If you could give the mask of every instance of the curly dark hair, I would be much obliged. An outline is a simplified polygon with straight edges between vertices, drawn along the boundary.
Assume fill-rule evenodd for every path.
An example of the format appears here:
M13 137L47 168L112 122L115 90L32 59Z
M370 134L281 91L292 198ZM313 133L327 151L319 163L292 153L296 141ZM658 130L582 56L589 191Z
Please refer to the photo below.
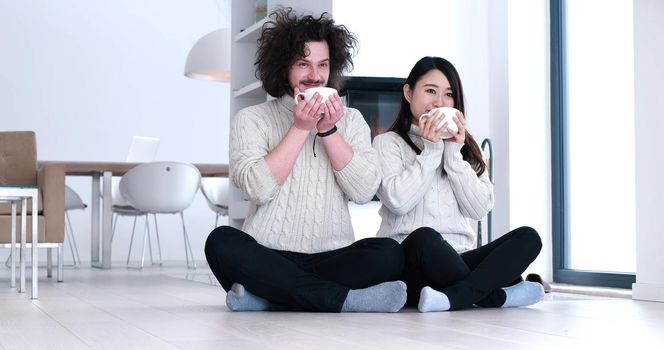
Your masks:
M288 77L290 67L297 59L306 57L305 46L307 42L315 42L326 41L329 47L330 57L329 56L330 72L327 85L340 90L343 79L343 73L352 70L357 38L342 25L336 25L328 13L322 13L318 19L310 15L298 16L292 8L279 7L269 15L270 20L263 25L255 60L256 76L261 81L266 92L275 97L280 97L286 94L292 94L292 89L289 84Z

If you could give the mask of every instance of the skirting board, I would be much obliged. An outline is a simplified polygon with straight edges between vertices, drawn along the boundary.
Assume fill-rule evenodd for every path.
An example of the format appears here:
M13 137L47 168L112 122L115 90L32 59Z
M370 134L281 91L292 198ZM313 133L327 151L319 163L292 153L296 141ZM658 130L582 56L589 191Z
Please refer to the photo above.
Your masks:
M660 302L664 302L664 284L633 283L632 288L632 298L636 300L655 301Z

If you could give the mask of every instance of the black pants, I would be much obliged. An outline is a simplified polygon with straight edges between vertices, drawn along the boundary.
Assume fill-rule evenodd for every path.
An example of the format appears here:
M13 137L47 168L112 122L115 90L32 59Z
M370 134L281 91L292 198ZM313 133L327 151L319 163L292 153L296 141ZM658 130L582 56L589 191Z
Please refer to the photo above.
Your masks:
M442 292L448 296L452 310L465 308L474 305L485 307L499 307L504 304L506 296L502 288L521 279L521 275L535 259L541 250L542 244L538 233L530 227L520 227L481 247L459 254L442 237L437 231L424 226L412 232L402 243L406 260L402 280L407 284L408 296L406 305L413 306L418 304L421 290L425 285Z
M399 279L404 265L403 249L395 240L384 238L369 238L358 241L349 246L331 251L309 254L275 250L263 246L248 234L229 226L221 226L211 232L206 242L205 249L206 257L211 270L226 291L230 290L233 283L241 283L252 293L286 309L329 312L340 312L350 289L361 289L387 281Z

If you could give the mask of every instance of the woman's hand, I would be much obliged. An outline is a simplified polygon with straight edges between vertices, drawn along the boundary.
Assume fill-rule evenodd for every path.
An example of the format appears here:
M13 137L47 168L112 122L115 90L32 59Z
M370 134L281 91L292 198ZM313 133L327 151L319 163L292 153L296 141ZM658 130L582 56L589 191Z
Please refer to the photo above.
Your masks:
M341 120L345 113L345 110L338 94L334 93L335 94L330 95L325 103L322 104L323 108L323 115L317 123L316 127L319 132L324 132L329 130L333 128L338 121Z
M431 142L435 143L440 141L441 137L442 131L446 129L448 123L446 123L440 128L435 127L440 123L444 116L437 111L433 112L435 113L428 117L420 118L418 122L418 126L420 130L421 137Z
M445 141L449 141L458 143L463 144L465 143L465 134L466 130L465 125L465 118L461 112L457 112L453 119L457 126L458 131L450 130L452 129L447 128L447 122L444 127L448 132L453 136Z
M324 112L325 104L321 103L322 98L319 93L315 93L308 103L303 100L299 100L295 106L293 111L294 121L294 126L298 129L306 131L312 130L317 124L321 116ZM294 89L294 97L301 91L296 86Z

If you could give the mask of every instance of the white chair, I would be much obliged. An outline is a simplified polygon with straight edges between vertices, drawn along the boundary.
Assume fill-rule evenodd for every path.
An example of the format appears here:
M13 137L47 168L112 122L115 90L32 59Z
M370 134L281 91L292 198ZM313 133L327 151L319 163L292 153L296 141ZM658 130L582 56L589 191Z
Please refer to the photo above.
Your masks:
M141 136L133 136L125 162L149 162L154 161L160 142L160 138ZM67 211L70 209L84 209L87 207L83 202L78 194L72 188L66 187L65 205L66 221L70 228L65 227L65 235L70 242L70 248L72 248L72 254L74 257L74 267L80 267L80 258L76 245L74 235ZM134 226L136 223L136 217L143 214L138 212L128 204L119 191L119 177L112 177L112 200L113 220L111 238L112 241L114 236L117 221L119 216L134 216ZM69 205L74 207L68 207L67 200L71 201ZM159 251L160 261L161 259L161 252ZM156 224L156 215L154 219Z
M126 162L130 163L151 162L155 160L159 145L160 138L141 136L133 136L132 142L127 153ZM123 197L119 190L119 177L114 177L112 187L112 198L113 206L124 207L130 206Z
M144 266L145 258L145 247L149 242L149 226L147 216L149 214L179 213L182 223L186 259L188 268L197 268L193 257L193 253L184 221L183 211L190 206L200 186L201 174L196 167L188 163L172 162L153 162L139 165L132 169L123 176L120 182L120 191L129 204L146 217L142 251L140 269ZM134 235L134 230L132 234L127 262L129 268Z
M87 208L87 206L76 192L68 186L65 186L65 220L65 242L68 242L72 256L73 264L71 265L75 268L80 267L80 257L72 226L69 215L69 210L83 210Z
M220 178L208 177L201 180L201 190L205 198L208 205L212 211L216 213L215 218L215 229L218 225L218 220L220 216L228 216L228 203L229 183L228 178Z
M132 142L127 153L126 162L150 162L154 161L157 153L160 141L160 138L141 136L133 136ZM111 242L114 237L118 219L121 216L134 216L133 228L135 228L137 217L145 214L132 207L125 199L122 195L119 189L120 177L112 177L112 202L113 220L111 234ZM159 264L161 264L161 252L156 218L156 214L154 217L155 227L155 234L157 239L159 256ZM150 253L152 258L152 248L150 243Z

